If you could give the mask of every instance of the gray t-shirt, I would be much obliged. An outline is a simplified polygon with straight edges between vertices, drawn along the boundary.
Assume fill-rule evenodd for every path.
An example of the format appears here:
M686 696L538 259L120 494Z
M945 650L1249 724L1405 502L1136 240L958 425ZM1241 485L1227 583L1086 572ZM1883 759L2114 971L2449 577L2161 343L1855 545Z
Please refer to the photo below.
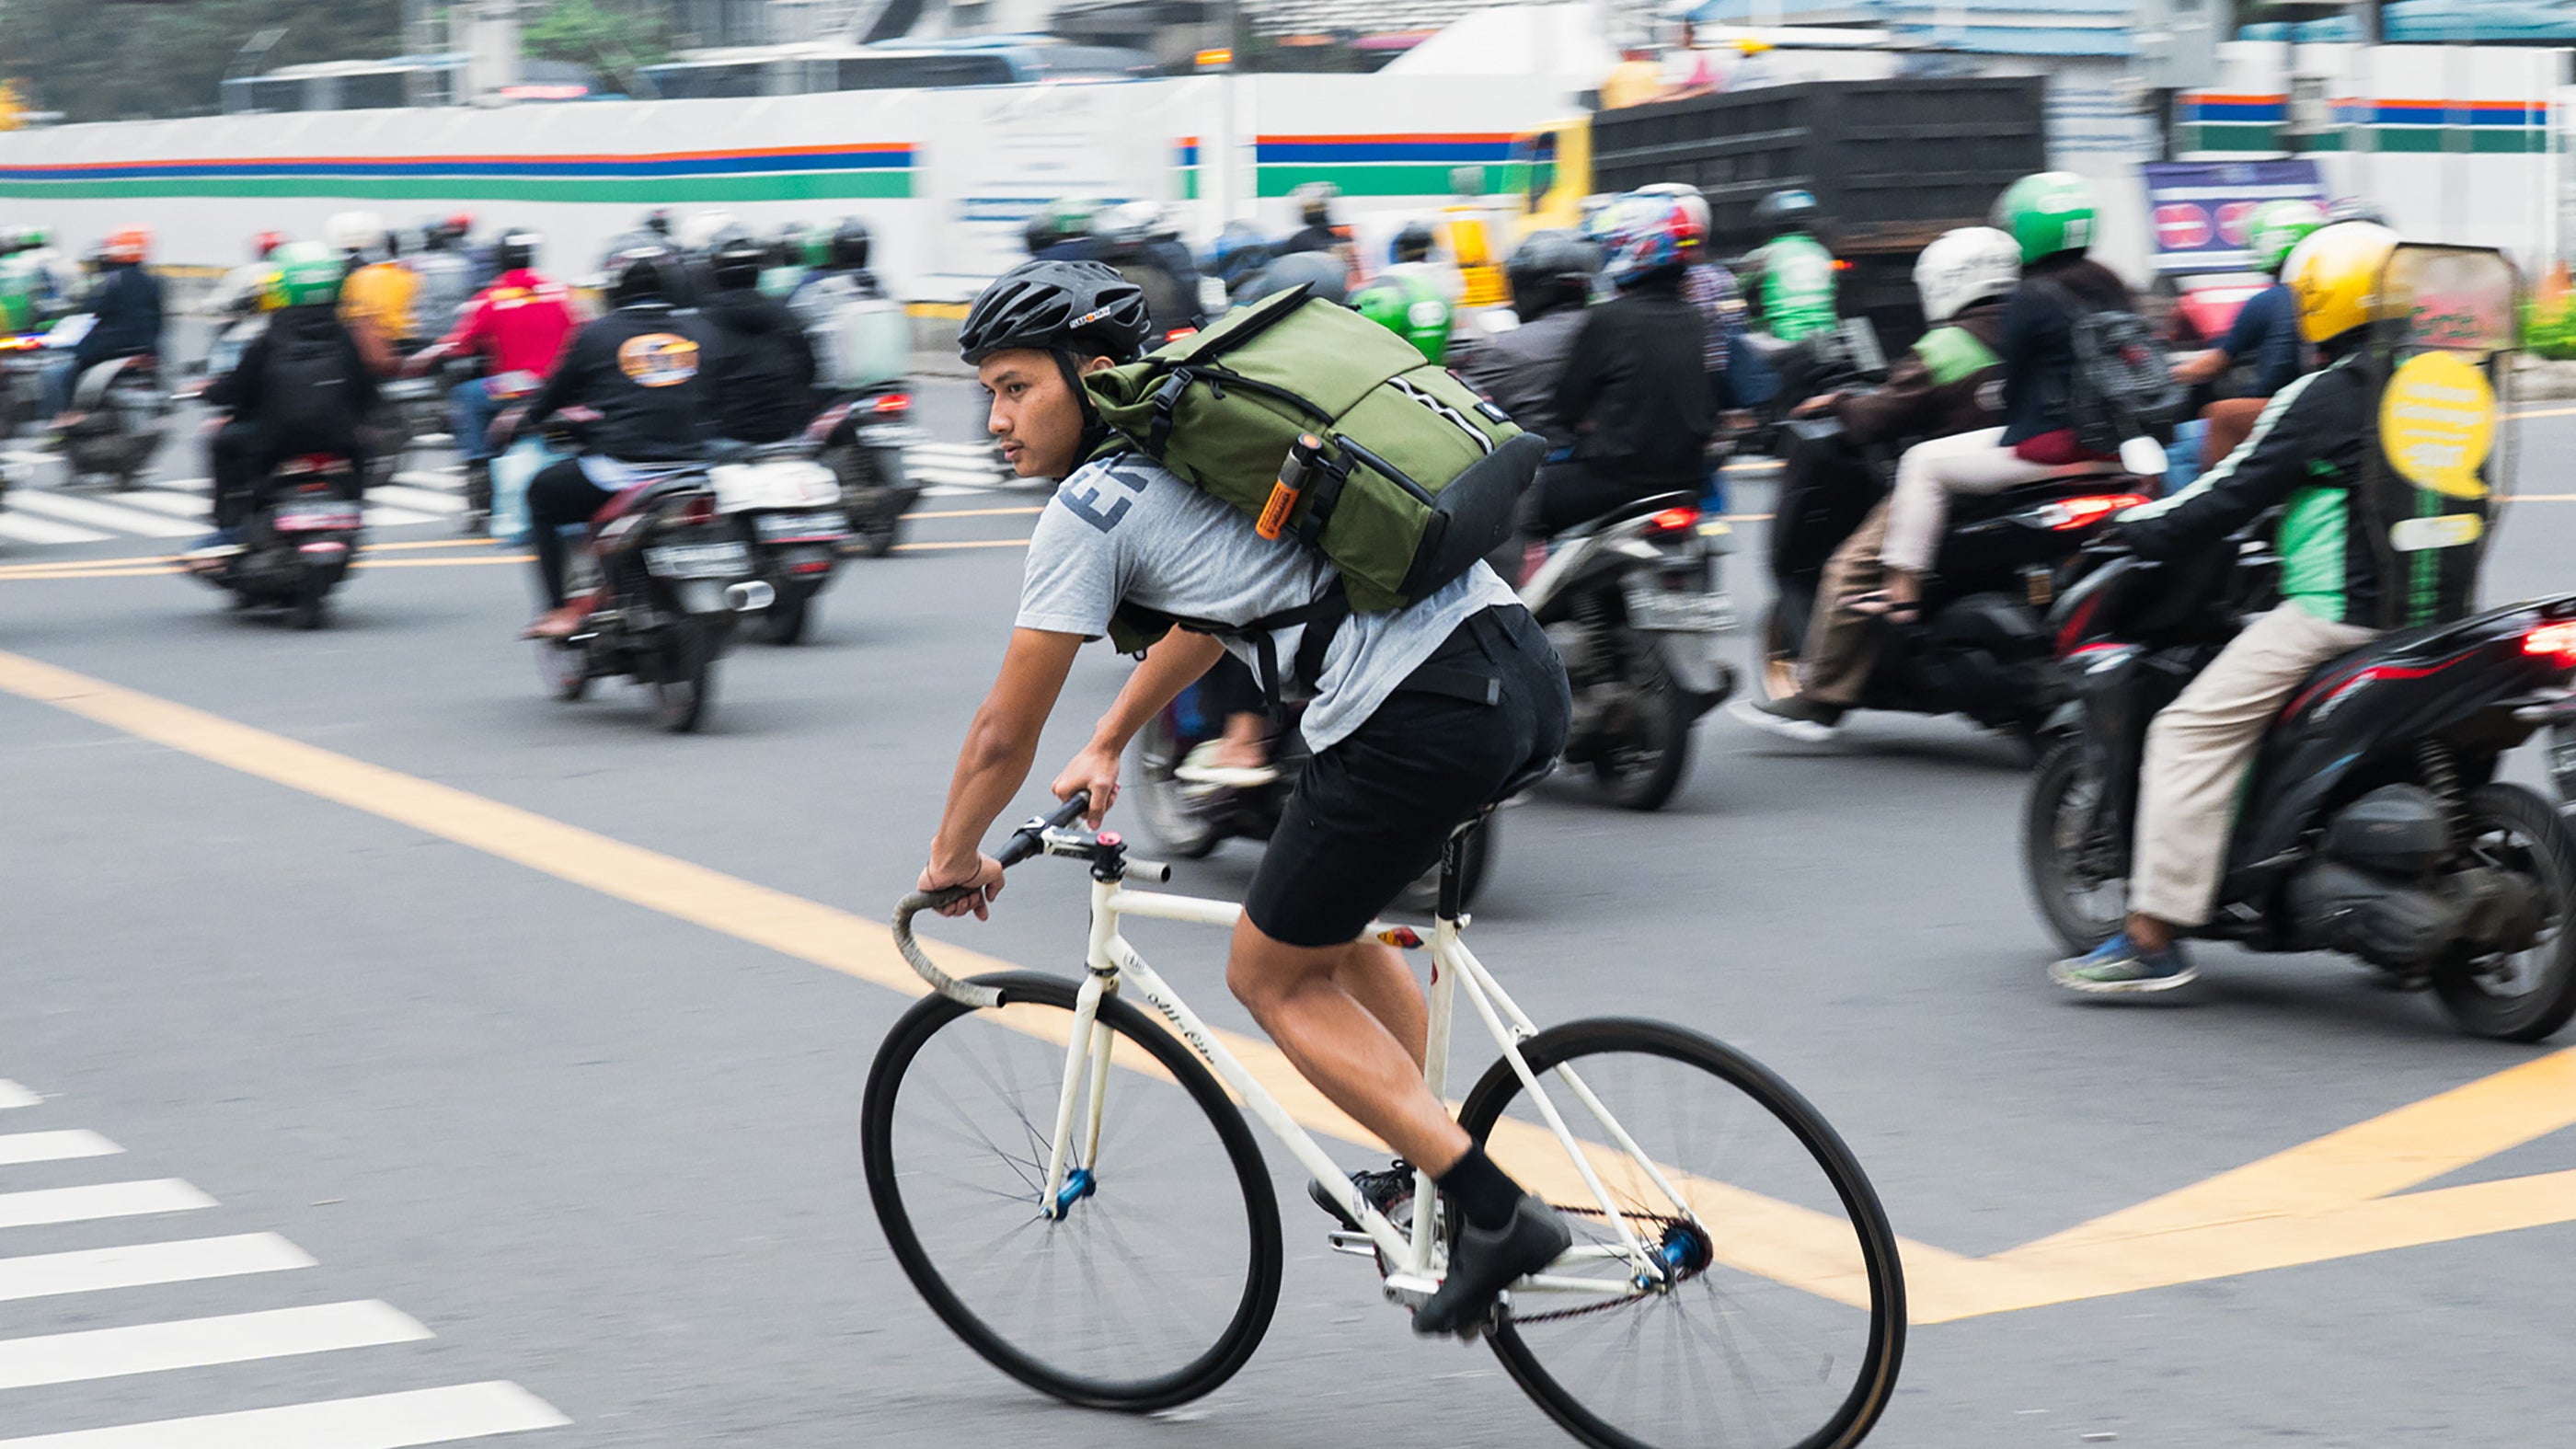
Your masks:
M1308 604L1323 594L1336 572L1321 555L1290 539L1263 540L1245 515L1139 456L1124 453L1086 465L1064 481L1038 521L1024 574L1018 628L1101 637L1122 602L1177 617L1236 625ZM1404 610L1355 614L1342 624L1326 651L1316 696L1303 715L1302 729L1311 750L1323 751L1349 735L1466 619L1489 606L1516 602L1516 594L1480 562L1460 578ZM1302 630L1291 627L1273 636L1281 669L1290 668ZM1229 639L1227 647L1250 665L1256 657L1249 645Z

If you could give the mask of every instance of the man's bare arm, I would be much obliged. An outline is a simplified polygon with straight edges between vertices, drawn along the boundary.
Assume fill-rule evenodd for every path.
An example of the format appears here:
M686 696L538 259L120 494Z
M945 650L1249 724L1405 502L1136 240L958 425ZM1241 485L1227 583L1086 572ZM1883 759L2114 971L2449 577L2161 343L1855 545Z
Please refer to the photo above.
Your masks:
M994 685L979 708L959 754L942 818L920 884L925 890L972 883L986 887L981 895L959 905L982 913L983 902L999 892L1000 871L980 851L980 841L1025 782L1040 737L1083 639L1077 635L1015 628Z
M1116 798L1121 757L1126 746L1143 725L1171 703L1186 687L1200 679L1225 651L1221 642L1213 636L1175 629L1151 647L1096 727L1092 740L1056 778L1051 791L1060 799L1068 799L1076 790L1090 790L1089 822L1095 829Z

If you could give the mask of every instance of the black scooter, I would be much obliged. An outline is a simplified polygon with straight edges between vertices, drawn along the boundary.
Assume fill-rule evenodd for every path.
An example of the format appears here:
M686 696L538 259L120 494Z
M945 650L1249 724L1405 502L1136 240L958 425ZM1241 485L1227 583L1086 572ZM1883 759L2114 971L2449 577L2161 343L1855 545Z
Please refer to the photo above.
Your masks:
M2527 1042L2547 1038L2576 1015L2576 834L2536 792L2496 780L2498 758L2566 708L2576 667L2576 594L2504 606L2456 623L2394 631L2321 667L2294 693L2257 757L2235 826L2218 911L2191 936L2234 941L2265 953L2328 950L2359 957L2407 984L2430 985L2462 1028L2485 1037ZM2069 952L2089 951L2121 927L2146 725L2216 654L2270 592L2265 573L2278 563L2256 545L2242 544L2196 559L2160 565L2118 553L2060 600L2051 619L2074 698L2035 772L2025 819L2026 870L2039 910Z
M1957 496L1917 622L1887 625L1860 707L1926 714L1964 714L1987 727L2032 738L2062 700L2045 613L2055 595L2081 574L2080 550L2117 511L2149 501L2157 486L2107 465L2103 470L2026 485L1993 496ZM1776 700L1796 692L1804 647L1825 563L1887 493L1895 459L1885 450L1857 446L1832 419L1798 421L1771 531L1769 557L1775 600L1762 625L1764 697Z
M239 527L240 546L222 553L189 555L181 561L186 571L231 594L234 608L276 607L286 609L288 622L297 629L318 629L327 619L327 599L356 560L363 537L363 508L351 486L351 462L340 456L315 454L288 460L272 471L265 496Z
M839 481L851 535L845 547L865 557L880 558L891 552L902 536L904 518L921 497L921 487L909 480L905 462L906 449L927 435L911 422L912 397L907 382L894 381L843 397L825 409L808 429L808 439L819 439L818 460L831 468Z

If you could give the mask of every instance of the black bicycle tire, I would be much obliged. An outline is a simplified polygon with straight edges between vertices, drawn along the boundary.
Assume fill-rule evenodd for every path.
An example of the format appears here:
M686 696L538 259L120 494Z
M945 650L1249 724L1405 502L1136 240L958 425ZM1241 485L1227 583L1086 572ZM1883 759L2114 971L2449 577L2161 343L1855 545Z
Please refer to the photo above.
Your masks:
M1899 1244L1878 1197L1848 1146L1805 1098L1767 1067L1713 1037L1669 1023L1625 1018L1592 1018L1552 1026L1521 1045L1522 1055L1534 1075L1570 1059L1615 1050L1634 1051L1700 1067L1751 1097L1794 1135L1821 1166L1857 1230L1871 1296L1870 1342L1851 1393L1826 1425L1788 1449L1845 1449L1862 1441L1891 1401L1903 1358L1907 1316ZM1555 1424L1594 1449L1667 1449L1639 1441L1593 1415L1538 1363L1505 1314L1499 1314L1487 1339L1510 1376ZM1477 1083L1462 1107L1459 1121L1480 1145L1522 1084L1508 1060L1498 1060ZM1452 1203L1448 1225L1453 1241L1459 1226Z
M1113 997L1102 1000L1099 1018L1166 1067L1210 1119L1235 1169L1253 1239L1249 1275L1234 1317L1208 1350L1184 1368L1126 1394L1109 1394L1052 1368L994 1334L950 1289L925 1252L903 1204L891 1151L891 1118L902 1071L936 1031L969 1014L971 1009L934 994L915 1004L897 1020L871 1065L862 1105L862 1154L871 1201L899 1265L933 1312L977 1354L1009 1376L1041 1392L1079 1406L1133 1413L1159 1412L1194 1400L1221 1386L1248 1362L1269 1326L1282 1285L1284 1251L1277 1204L1267 1169L1249 1126L1210 1070L1172 1035L1132 1006ZM1077 988L1073 981L1037 973L1013 972L976 977L973 984L1000 989L1003 1000L1072 1009Z

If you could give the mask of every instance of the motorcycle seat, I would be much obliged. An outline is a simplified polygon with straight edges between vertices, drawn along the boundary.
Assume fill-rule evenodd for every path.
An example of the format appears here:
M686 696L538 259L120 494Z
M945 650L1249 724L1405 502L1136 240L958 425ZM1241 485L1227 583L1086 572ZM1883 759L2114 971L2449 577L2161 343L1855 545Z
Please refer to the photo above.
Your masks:
M2152 497L2161 491L2158 482L2122 471L2116 461L2071 465L2043 479L2010 487L1991 494L1953 494L1951 502L1952 526L2006 515L2036 504L2067 497L2106 493L2133 493Z
M591 516L593 528L602 527L620 517L638 511L649 503L674 490L686 488L703 488L703 480L694 474L668 474L640 480L617 492Z

